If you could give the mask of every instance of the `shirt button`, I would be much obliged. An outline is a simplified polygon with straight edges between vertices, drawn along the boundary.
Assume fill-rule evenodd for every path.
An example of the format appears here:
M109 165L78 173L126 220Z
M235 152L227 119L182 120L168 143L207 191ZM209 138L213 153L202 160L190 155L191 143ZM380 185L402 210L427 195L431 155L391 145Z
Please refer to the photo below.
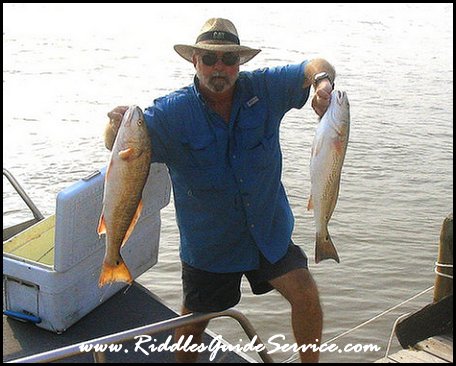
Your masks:
M232 158L235 159L236 159L236 155L232 155Z
M243 179L241 177L239 180L240 183L243 183Z
M250 207L250 203L248 201L246 204L246 207Z
M253 224L251 224L250 227L253 228L256 226Z

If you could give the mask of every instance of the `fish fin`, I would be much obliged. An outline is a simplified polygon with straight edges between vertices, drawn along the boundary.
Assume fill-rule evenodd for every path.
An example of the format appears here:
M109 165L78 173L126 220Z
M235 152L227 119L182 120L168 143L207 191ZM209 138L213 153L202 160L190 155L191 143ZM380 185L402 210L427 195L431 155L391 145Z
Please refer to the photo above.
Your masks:
M134 149L132 148L127 148L127 149L119 151L118 156L123 160L127 160L131 157L134 152Z
M121 245L122 246L126 243L134 229L134 228L136 225L141 213L143 205L142 201L141 199L138 205L138 206L130 224L129 228L128 228Z
M98 286L101 287L109 283L118 282L126 282L130 284L134 281L129 270L121 256L119 261L117 261L116 265L112 265L105 262L103 263L101 272L98 283Z
M316 235L315 258L315 263L318 263L323 260L328 259L334 259L338 263L340 263L339 257L336 249L328 232L326 238L325 236L318 233Z
M313 203L312 195L310 195L307 206L307 210L312 210L314 208Z
M106 234L106 226L103 213L102 213L99 220L99 224L97 230L98 235L105 234Z

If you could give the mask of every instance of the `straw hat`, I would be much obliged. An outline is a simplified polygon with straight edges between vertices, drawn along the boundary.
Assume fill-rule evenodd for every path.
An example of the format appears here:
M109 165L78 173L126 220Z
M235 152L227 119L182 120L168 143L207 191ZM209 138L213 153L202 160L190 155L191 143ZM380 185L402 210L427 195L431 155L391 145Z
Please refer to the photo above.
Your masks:
M192 63L193 50L200 50L228 52L234 52L239 54L240 58L240 64L244 64L258 54L262 50L258 49L253 49L245 46L241 46L236 28L232 22L226 19L220 18L212 18L207 20L201 29L194 45L186 45L178 44L174 46L175 51L182 57Z

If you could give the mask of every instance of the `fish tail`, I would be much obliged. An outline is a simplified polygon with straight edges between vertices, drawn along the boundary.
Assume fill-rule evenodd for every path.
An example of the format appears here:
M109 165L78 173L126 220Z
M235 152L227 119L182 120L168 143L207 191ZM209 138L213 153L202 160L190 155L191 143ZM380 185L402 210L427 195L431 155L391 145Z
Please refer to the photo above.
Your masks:
M328 232L327 231L326 235L322 235L318 233L316 235L315 259L315 262L318 263L323 260L328 259L334 259L338 263L340 262L338 254L336 249L334 245Z
M116 282L126 282L130 284L133 282L133 279L128 268L122 258L122 257L113 265L106 262L103 263L101 273L99 279L98 286L102 287L106 284Z

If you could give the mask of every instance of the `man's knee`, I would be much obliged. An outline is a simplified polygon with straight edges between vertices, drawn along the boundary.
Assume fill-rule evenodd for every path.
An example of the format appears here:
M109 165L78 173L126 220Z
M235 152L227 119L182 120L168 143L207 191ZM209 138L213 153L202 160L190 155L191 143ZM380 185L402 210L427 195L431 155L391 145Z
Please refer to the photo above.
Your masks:
M208 324L208 321L203 321L201 322L194 323L186 326L180 327L176 329L175 335L178 339L181 336L187 337L191 335L195 338L199 338L204 332ZM182 315L184 315L192 313L192 311L183 306L181 312Z
M272 285L289 301L291 305L303 306L307 305L311 306L320 307L319 295L317 286L310 272L306 269L296 269L275 280L271 281Z
M301 288L304 293L310 298L315 299L319 301L319 294L317 286L312 276L308 270L304 270L304 276L302 280L302 284Z

